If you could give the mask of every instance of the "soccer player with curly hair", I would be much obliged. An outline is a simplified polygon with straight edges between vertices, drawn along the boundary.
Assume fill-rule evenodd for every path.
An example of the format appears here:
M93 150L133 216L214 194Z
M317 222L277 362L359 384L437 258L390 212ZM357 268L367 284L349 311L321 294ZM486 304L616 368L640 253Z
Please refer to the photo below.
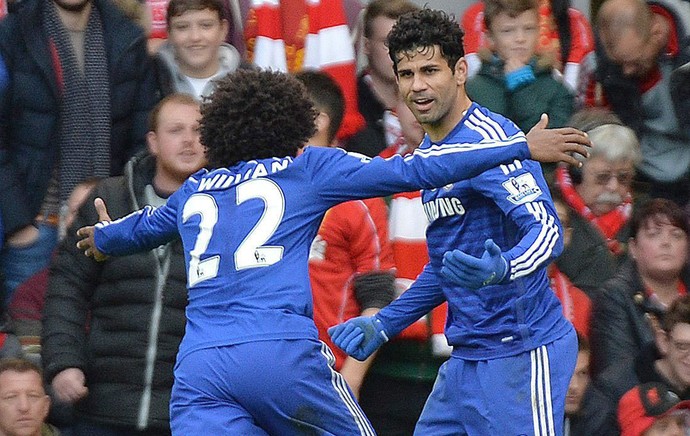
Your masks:
M354 318L329 330L334 343L356 358L365 359L382 344L440 304L447 301L449 310L444 334L453 349L450 358L440 368L436 381L415 428L415 434L500 435L562 435L566 393L577 357L577 339L572 325L564 318L559 301L549 286L545 267L563 251L562 230L540 166L532 159L519 159L507 164L499 164L477 176L435 189L422 191L422 201L429 223L426 233L429 262L413 284L399 298L372 317ZM457 23L441 11L424 9L400 16L388 36L389 53L393 62L401 96L427 133L418 150L426 150L461 143L481 144L487 141L508 141L523 134L513 122L472 102L463 90L468 74L462 43L463 34Z
M294 434L370 435L375 433L341 376L332 369L333 353L319 341L314 321L308 271L308 252L326 210L345 201L443 185L474 176L498 163L528 158L530 153L550 159L566 158L565 151L586 151L578 144L563 142L528 146L522 135L506 140L487 140L480 144L463 143L447 144L419 151L408 157L368 158L335 148L308 147L297 157L297 152L314 132L315 111L301 83L291 76L273 71L241 70L220 79L215 92L202 107L201 140L206 149L210 169L195 173L161 208L148 208L112 222L101 200L95 200L101 223L80 229L78 247L96 259L150 249L177 237L182 237L187 264L189 299L185 336L178 353L171 404L171 426L174 435L227 434L239 435Z

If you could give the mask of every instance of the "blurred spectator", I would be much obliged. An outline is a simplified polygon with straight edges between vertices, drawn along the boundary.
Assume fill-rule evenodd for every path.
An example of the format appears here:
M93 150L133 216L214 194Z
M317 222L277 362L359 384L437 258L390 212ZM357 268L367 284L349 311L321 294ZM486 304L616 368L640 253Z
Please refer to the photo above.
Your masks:
M541 55L537 52L539 33L539 0L485 0L483 17L487 32L488 50L481 51L481 66L477 74L467 81L467 93L473 101L507 117L516 123L521 130L527 132L538 123L543 113L549 115L548 126L552 128L563 127L573 113L573 96L561 81L553 77L554 59ZM543 167L548 177L553 171L555 165L551 164Z
M650 315L662 314L680 296L686 295L690 279L690 272L687 264L689 227L682 210L673 202L663 199L652 199L637 209L631 221L631 237L629 241L629 259L619 267L615 276L604 284L594 301L591 323L591 341L593 353L593 372L597 374L616 362L634 356L638 350L653 342L654 332L650 323Z
M46 267L29 278L16 289L8 307L8 313L15 333L19 339L25 357L40 364L40 350L41 322L48 282L49 268ZM99 179L92 178L77 185L72 192L61 214L63 219L60 219L59 240L64 239L67 230L71 225L80 207L86 200Z
M582 12L570 6L570 0L539 0L539 34L537 51L540 55L554 59L558 70L563 76L563 80L573 94L579 92L579 80L581 65L586 58L593 55L594 47L594 40L590 24L586 16ZM477 1L465 10L461 21L462 27L466 32L464 40L465 51L469 69L468 73L470 77L478 72L481 64L479 53L482 48L487 46L487 38L484 15L484 1Z
M14 334L12 325L5 314L0 312L0 358L22 357L23 354L21 345L17 336Z
M568 389L566 396L565 416L564 435L573 436L592 436L597 433L590 431L592 428L591 423L584 419L581 412L586 406L586 394L590 385L590 369L589 367L591 354L588 340L578 333L578 352L576 365Z
M35 364L29 361L21 359L1 359L0 364L0 435L7 436L57 436L61 433L54 427L45 423L50 405L50 399L44 389L41 369Z
M690 401L681 401L677 395L663 384L659 383L646 383L635 387L626 393L619 402L618 413L619 424L622 430L621 436L686 436L690 431Z
M344 7L345 0L321 0L317 1L297 0L260 0L251 2L244 29L247 42L247 57L252 63L260 68L291 72L297 72L303 69L318 69L326 72L334 78L341 88L345 99L345 114L337 136L339 140L345 140L364 127L364 120L357 109L356 80L356 65L354 49L350 34Z
M597 16L596 27L600 44L597 48L597 79L601 84L606 101L623 122L635 130L640 140L642 159L638 167L638 179L646 183L651 196L672 199L682 206L689 201L690 193L690 67L679 68L690 61L690 5L687 1L671 0L651 1L647 3L643 0L607 0L600 8Z
M593 380L592 395L586 399L588 405L583 413L583 419L597 421L603 423L596 431L597 436L620 435L620 430L616 417L618 402L625 393L636 385L651 382L662 383L684 400L690 399L690 369L686 364L690 342L690 296L685 295L674 302L669 309L661 318L651 317L654 342L643 345L627 356L622 356ZM596 350L593 349L592 357L596 357Z
M188 93L200 100L211 93L215 87L213 80L233 71L241 65L242 61L239 52L232 46L224 41L228 30L228 22L225 18L222 0L171 0L168 4L167 21L168 39L159 49L156 55L158 78L164 96L174 92Z
M589 159L583 160L582 168L559 166L555 173L555 182L562 198L576 212L570 216L573 229L572 242L556 261L557 266L573 283L591 296L594 290L614 274L618 262L625 254L625 243L629 235L629 220L633 205L632 183L636 164L640 158L638 140L631 129L613 122L614 118L598 110L591 113L578 113L569 124L588 133L592 146ZM611 123L600 124L608 118ZM602 118L595 122L600 114Z
M127 434L156 435L169 434L169 401L176 353L184 332L187 299L185 263L181 241L177 240L149 252L98 262L83 257L83 253L76 248L76 229L98 220L92 199L103 198L114 217L121 217L146 205L160 206L192 174L204 165L205 157L199 138L199 106L193 97L185 94L174 94L165 98L152 112L148 140L150 155L136 156L128 163L124 176L106 179L97 185L89 201L80 208L75 221L62 242L52 263L43 321L42 356L47 379L59 401L76 404L77 418L73 435L109 435L118 430Z
M589 296L573 284L567 276L561 272L555 263L551 263L547 268L547 274L550 281L551 287L556 294L563 308L564 315L574 326L580 338L585 340L589 339L591 310L592 302ZM552 197L563 231L563 240L564 248L568 247L572 241L573 229L571 225L571 219L572 211L556 190L552 190ZM589 363L589 345L587 345L588 361Z
M27 0L19 10L0 22L0 54L10 74L9 90L0 93L0 180L3 187L0 197L0 212L3 218L6 243L0 262L5 273L6 289L4 301L8 301L18 285L47 265L56 242L60 209L77 183L92 177L102 177L121 173L126 162L144 143L147 116L156 99L155 83L141 28L125 17L118 7L105 0Z
M117 5L124 14L128 18L141 27L145 35L149 35L151 31L151 21L149 12L145 4L138 0L113 0L113 3Z
M363 384L359 402L375 428L380 435L405 435L412 434L427 398L431 392L439 368L451 352L444 334L447 306L445 302L420 319L381 347ZM389 233L396 267L396 296L400 296L410 285L419 274L428 261L425 233L428 221L423 209L420 191L394 194L389 200ZM422 141L424 132L412 113L403 101L399 101L395 109L400 121L404 141L389 147L381 153L381 157L389 157L396 154L405 155L412 153Z
M367 65L357 79L357 89L359 110L366 122L366 127L349 140L346 147L350 151L354 151L369 156L376 156L389 146L404 144L401 126L395 109L399 99L396 79L386 43L387 36L399 16L410 11L417 10L418 6L408 0L372 0L366 7L363 17L363 50Z
M309 271L314 303L314 320L318 330L320 339L330 347L336 358L335 367L344 377L354 394L358 397L361 384L373 358L361 362L349 356L333 344L327 332L327 328L359 315L372 315L392 301L394 293L393 259L387 229L387 209L382 198L345 202L332 208L326 214L311 247L309 259ZM303 83L318 112L316 120L317 132L307 143L312 146L333 146L336 133L343 118L344 100L337 83L323 72L304 71L296 74L297 79Z

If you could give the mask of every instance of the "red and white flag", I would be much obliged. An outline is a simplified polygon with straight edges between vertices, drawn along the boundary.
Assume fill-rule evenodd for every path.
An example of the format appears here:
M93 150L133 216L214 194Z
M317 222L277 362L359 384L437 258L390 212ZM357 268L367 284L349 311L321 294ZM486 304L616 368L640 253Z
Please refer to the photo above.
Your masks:
M308 22L308 31L304 41L304 48L302 56L292 53L293 59L287 59L280 4L280 0L252 0L246 32L248 43L250 60L258 67L293 72L305 69L316 69L324 71L333 77L340 86L345 98L345 116L337 136L340 140L351 136L364 126L364 120L357 108L356 69L355 53L341 0L306 0L306 15Z

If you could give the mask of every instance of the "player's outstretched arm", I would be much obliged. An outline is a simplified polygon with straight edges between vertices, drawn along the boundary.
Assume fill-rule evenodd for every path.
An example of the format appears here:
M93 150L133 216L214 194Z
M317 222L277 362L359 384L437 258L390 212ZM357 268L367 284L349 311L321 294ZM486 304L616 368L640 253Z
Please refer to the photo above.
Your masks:
M373 354L380 346L389 340L388 335L382 322L375 316L363 316L353 318L341 324L329 328L328 332L334 344L351 356L358 360L363 361Z
M88 257L92 257L97 261L103 261L108 257L99 251L96 247L94 237L95 229L95 225L83 227L77 230L77 236L81 238L76 245L78 249L83 250L85 255ZM106 221L111 221L111 220L104 202L101 198L96 198L94 201L94 205L98 214L99 222Z
M526 134L526 138L532 159L542 162L562 162L579 167L582 164L571 154L576 153L588 158L591 143L587 135L583 132L577 129L570 127L551 129L547 129L548 121L548 115L542 114L540 121Z
M508 269L508 265L506 259L502 256L500 247L495 244L491 238L485 241L485 251L480 259L458 250L449 251L444 254L441 274L450 281L465 288L472 289L477 289L484 286L500 283L505 277Z

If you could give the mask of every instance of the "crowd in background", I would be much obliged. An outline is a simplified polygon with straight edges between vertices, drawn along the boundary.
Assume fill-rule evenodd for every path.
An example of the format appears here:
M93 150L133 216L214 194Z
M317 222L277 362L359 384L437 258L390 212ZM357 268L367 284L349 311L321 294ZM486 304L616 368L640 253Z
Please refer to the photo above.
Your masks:
M179 240L148 253L97 262L77 251L75 229L97 221L94 198L104 198L114 219L147 205L159 205L205 163L198 133L201 103L214 91L214 79L241 68L271 68L294 73L304 85L318 113L312 146L337 146L373 157L413 153L425 132L398 95L396 79L385 41L398 16L420 7L407 0L238 1L234 0L13 0L0 12L0 113L0 221L3 247L0 256L3 287L0 357L20 357L33 361L50 397L50 414L40 392L34 412L67 435L169 435L169 404L176 350L184 333L187 278ZM456 19L462 24L468 70L467 93L473 101L513 120L525 133L540 121L550 128L573 126L587 133L592 143L591 155L579 166L542 166L563 228L564 252L549 268L551 285L580 338L578 361L566 402L566 435L652 435L657 422L689 413L682 400L690 400L690 143L690 2L683 0L605 0L591 20L564 0L480 0ZM339 205L327 213L309 254L315 318L322 340L330 344L326 329L355 316L373 314L403 293L428 261L425 238L426 218L419 191ZM335 348L337 370L342 373L379 435L411 435L439 367L452 351L444 337L446 309L442 304L383 346L377 354L361 363ZM3 371L33 375L34 367L15 364L0 368L0 418L9 403L2 401ZM665 398L661 408L649 404L652 393Z

